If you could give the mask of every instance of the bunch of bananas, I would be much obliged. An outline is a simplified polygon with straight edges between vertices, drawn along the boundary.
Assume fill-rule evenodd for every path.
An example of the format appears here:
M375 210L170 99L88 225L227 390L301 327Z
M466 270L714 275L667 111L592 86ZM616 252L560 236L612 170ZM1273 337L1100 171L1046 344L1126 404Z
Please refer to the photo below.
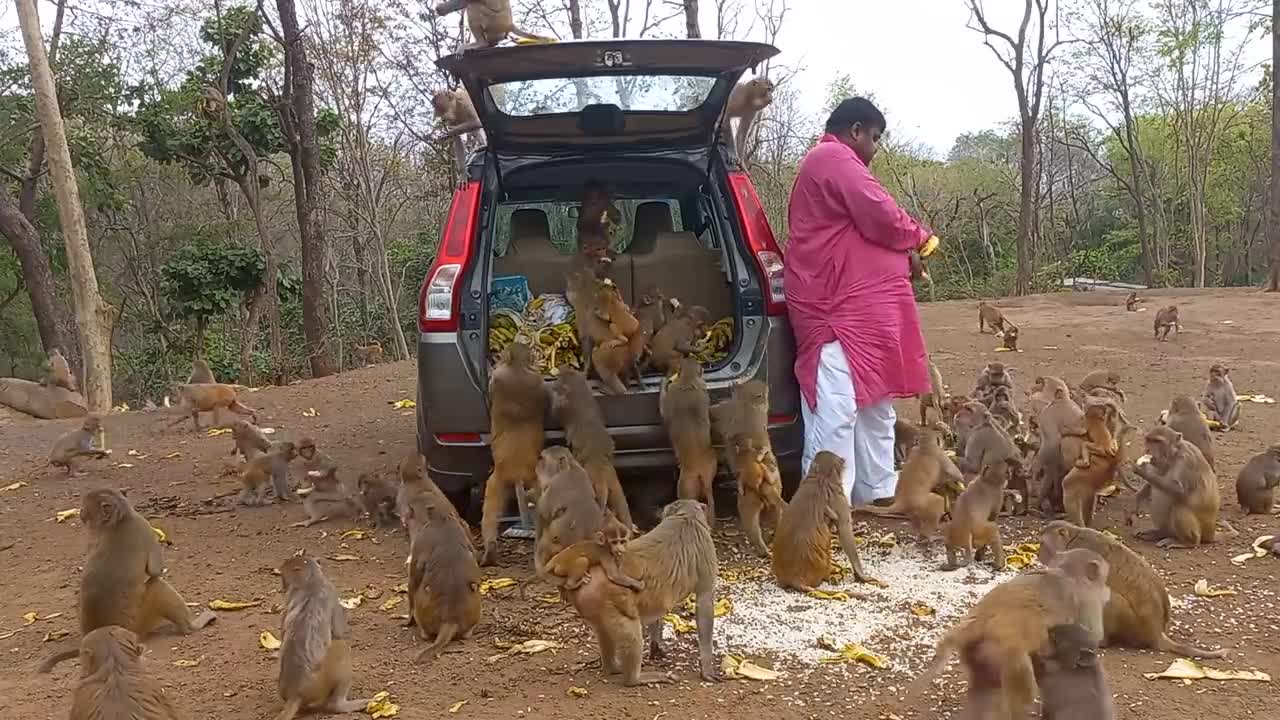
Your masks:
M514 341L517 335L522 332L524 325L519 315L507 309L497 309L490 317L490 328L488 338L488 349L490 353L495 354L501 353L503 349Z
M695 344L695 352L690 356L704 364L714 364L725 358L728 353L729 346L733 339L734 327L734 321L732 317L725 317L713 324L704 335Z
M555 375L558 367L565 364L579 370L583 369L582 355L574 323L571 321L542 328L536 333L539 367L544 375Z

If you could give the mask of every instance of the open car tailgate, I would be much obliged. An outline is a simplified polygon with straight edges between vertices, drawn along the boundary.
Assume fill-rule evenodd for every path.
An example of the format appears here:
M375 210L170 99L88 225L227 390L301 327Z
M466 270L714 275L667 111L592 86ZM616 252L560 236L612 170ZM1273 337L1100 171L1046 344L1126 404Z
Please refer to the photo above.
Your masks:
M490 149L501 155L549 155L589 151L621 152L647 149L706 148L714 144L722 112L732 88L744 71L777 54L779 49L767 44L735 41L621 39L515 45L468 51L440 58L436 65L460 79L472 100L487 136Z

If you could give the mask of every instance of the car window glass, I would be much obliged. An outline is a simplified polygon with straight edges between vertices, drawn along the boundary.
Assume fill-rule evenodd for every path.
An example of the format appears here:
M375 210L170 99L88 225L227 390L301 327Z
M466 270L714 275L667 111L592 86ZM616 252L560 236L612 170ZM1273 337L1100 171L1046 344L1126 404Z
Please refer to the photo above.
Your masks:
M497 83L488 88L497 108L506 115L524 117L548 114L577 112L587 105L612 103L624 111L651 112L685 112L702 106L716 81L716 77L661 75L633 75L629 76L592 76L573 78L543 78Z
M571 215L570 209L580 207L573 203L506 203L498 207L492 245L495 256L503 256L510 244L511 215L519 209L540 209L547 217L552 244L563 254L569 255L576 251L576 212ZM620 199L615 202L622 215L621 226L611 237L611 247L618 252L625 252L632 240L636 207L644 203L658 201L666 202L672 214L673 228L677 231L684 231L679 203L672 199Z

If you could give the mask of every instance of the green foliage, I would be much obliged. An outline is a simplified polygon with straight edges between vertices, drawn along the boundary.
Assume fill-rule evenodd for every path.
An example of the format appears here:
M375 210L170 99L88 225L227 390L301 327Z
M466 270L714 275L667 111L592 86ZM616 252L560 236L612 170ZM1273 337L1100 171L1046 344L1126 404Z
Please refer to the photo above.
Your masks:
M261 284L266 259L258 249L243 243L224 241L198 240L179 249L163 266L161 287L172 311L180 317L201 321L227 312Z

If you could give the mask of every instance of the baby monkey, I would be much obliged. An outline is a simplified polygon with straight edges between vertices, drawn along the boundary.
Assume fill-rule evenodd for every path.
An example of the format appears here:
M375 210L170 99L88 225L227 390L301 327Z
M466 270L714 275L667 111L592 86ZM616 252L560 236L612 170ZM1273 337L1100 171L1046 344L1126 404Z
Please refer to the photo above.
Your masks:
M603 569L609 581L637 592L643 591L645 587L643 582L626 574L619 564L631 535L630 530L612 514L608 512L603 526L592 539L577 542L565 548L549 560L544 570L553 583L567 590L575 590L590 581L590 568L597 565Z
M53 444L48 461L50 465L64 468L67 474L83 475L87 473L75 467L76 458L83 457L105 458L111 454L110 450L100 448L95 445L95 437L102 429L101 418L90 415L85 418L80 428L64 434Z
M1052 625L1048 630L1049 640L1032 657L1035 678L1040 689L1043 720L1112 720L1114 716L1113 700L1097 650L1098 645L1086 628L1077 624Z

